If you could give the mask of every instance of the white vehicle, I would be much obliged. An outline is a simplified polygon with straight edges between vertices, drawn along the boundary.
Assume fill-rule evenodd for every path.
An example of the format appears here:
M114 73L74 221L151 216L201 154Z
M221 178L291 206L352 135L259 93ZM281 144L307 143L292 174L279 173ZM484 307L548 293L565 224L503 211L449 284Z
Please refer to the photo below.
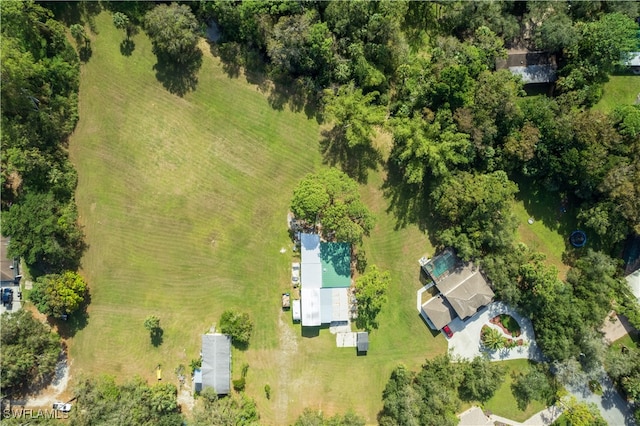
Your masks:
M298 262L292 264L291 281L294 286L299 285L300 279L300 263L296 263Z
M71 411L72 406L70 403L56 402L54 403L53 404L53 409L62 412L67 413Z

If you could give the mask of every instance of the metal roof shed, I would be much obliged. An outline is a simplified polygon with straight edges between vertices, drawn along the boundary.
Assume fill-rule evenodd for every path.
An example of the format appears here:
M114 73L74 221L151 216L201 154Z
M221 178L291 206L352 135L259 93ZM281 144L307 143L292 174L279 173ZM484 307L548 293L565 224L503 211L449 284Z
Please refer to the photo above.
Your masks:
M202 388L209 387L214 389L217 394L229 394L230 390L231 372L231 335L217 334L206 334L202 336L202 364L201 368L202 374Z
M368 350L369 345L368 336L368 332L358 332L357 335L357 351L360 352L367 352Z
M302 311L301 326L321 326L321 312L320 289L311 289L303 288L301 291L301 309Z
M297 322L301 321L301 303L299 299L298 300L294 300L292 306L292 319Z

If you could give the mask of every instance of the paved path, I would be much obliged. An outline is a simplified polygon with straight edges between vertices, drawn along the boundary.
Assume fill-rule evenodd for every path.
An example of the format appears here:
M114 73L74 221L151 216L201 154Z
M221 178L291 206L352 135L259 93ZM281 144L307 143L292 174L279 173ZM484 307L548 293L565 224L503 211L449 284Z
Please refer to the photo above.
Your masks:
M460 426L493 426L497 421L508 425L517 426L545 426L550 425L562 414L562 410L558 407L554 406L549 407L535 414L531 417L523 422L519 422L496 415L485 416L480 407L474 406L460 415Z
M468 359L487 353L491 360L498 361L516 359L523 359L542 360L542 354L535 341L532 323L528 318L523 317L513 309L501 302L492 302L465 322L457 318L449 324L454 334L449 340L449 348L453 355ZM526 345L513 348L487 352L481 345L480 336L481 329L485 325L501 330L498 326L491 324L490 319L501 314L507 314L515 318L521 328L521 337Z
M597 395L590 391L587 383L580 385L575 385L565 384L565 388L580 401L590 403L594 403L599 409L603 417L608 424L618 426L626 425L630 426L635 424L633 419L633 415L628 403L616 391L610 378L603 372L599 380L603 390L603 396Z

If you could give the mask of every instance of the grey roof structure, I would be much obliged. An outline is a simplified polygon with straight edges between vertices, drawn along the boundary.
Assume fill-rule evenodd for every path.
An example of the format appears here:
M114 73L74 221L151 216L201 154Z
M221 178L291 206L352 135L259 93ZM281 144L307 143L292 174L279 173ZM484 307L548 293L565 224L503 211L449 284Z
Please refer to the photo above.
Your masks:
M227 394L230 392L231 372L231 336L222 334L206 334L202 336L202 364L201 368L202 374L202 388L209 387L214 389L217 394Z
M496 61L496 69L507 69L512 73L521 76L524 84L548 83L556 80L557 65L554 56L546 52L520 51L510 51L506 60L500 60Z
M360 352L367 352L369 347L368 332L358 332L357 335L357 351Z
M440 295L432 298L422 305L422 309L424 313L432 323L436 330L440 330L446 325L450 323L457 315L447 300Z
M463 319L473 315L482 307L490 303L494 297L494 293L483 276L480 272L479 268L470 263L460 268L458 268L436 285L441 294L445 297L458 316Z

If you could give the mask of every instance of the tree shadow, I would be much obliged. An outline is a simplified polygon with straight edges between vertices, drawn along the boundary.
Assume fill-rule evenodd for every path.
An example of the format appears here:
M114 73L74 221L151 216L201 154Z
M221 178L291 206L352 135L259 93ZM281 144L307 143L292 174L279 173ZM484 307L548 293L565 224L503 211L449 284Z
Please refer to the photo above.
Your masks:
M249 345L249 343L247 342L241 342L234 339L232 339L232 346L241 351L245 351L248 349Z
M262 53L235 42L227 42L221 43L209 42L211 54L221 60L223 72L230 78L239 78L242 73L248 83L257 85L259 90L268 94L269 105L276 110L282 110L287 107L294 112L304 112L307 117L315 119L319 124L322 119L319 107L319 90L310 79L300 78L295 79L287 76L270 76L266 64L267 60Z
M88 62L92 55L92 50L91 45L89 41L87 41L84 46L80 48L78 52L79 58L79 59L84 63Z
M78 331L83 329L88 325L89 314L86 310L91 302L91 294L87 290L84 301L77 311L67 316L66 320L59 318L49 317L50 324L54 325L58 333L62 338L67 339L75 336Z
M358 145L354 147L349 147L343 129L338 127L333 127L332 129L321 131L322 137L319 144L324 163L331 166L339 166L346 174L360 183L366 184L368 179L368 174L369 170L376 170L383 164L381 153L371 145Z
M120 53L124 56L131 56L131 55L135 49L135 42L130 39L126 39L121 42L119 46L120 50Z
M160 346L163 342L163 336L164 332L162 328L158 327L159 328L155 328L150 332L151 344L156 348Z
M351 271L351 260L350 245L345 243L336 243L332 244L321 244L320 251L320 257L322 261L332 265L338 275L350 277Z
M156 77L169 92L181 97L190 91L195 90L198 82L197 74L202 64L202 52L197 48L190 54L182 57L183 62L178 63L165 55L157 53L157 63L152 67L156 72Z
M392 213L396 218L395 230L404 228L408 225L413 224L417 225L421 230L425 230L427 226L429 216L429 211L428 204L426 200L427 192L421 185L406 183L403 177L400 169L391 159L387 163L387 174L381 188L384 196L390 203L386 213Z

